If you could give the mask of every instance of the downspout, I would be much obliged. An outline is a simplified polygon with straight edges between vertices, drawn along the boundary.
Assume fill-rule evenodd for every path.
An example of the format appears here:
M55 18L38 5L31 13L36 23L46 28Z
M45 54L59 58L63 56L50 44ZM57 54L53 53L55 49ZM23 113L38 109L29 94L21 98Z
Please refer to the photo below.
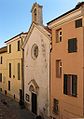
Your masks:
M22 99L24 103L24 49L22 49Z
M83 118L84 116L84 4L81 8L82 10L83 20L82 18L83 27L82 25L83 29L83 34L82 32L83 36Z
M84 25L83 27L83 118L84 116Z
M51 116L51 57L52 47L52 36L50 40L51 40L50 42L50 46L49 59L49 116Z
M22 90L22 105L24 105L24 50L21 46L22 54L21 63L22 73L21 71L22 75L22 80L21 84ZM24 37L20 36L21 39L24 39L22 38ZM23 44L22 43L22 45L23 45Z

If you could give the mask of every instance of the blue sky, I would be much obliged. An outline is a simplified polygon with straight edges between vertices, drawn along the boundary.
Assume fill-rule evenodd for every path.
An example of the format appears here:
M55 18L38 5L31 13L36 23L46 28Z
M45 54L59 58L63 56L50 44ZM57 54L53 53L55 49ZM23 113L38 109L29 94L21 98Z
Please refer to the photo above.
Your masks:
M57 17L71 9L75 7L79 0L0 0L0 47L4 46L4 41L5 41L22 32L24 32L28 31L29 28L31 24L31 11L30 13L32 6L32 5L35 1L36 2L40 4L43 5L43 21L46 26L46 23Z

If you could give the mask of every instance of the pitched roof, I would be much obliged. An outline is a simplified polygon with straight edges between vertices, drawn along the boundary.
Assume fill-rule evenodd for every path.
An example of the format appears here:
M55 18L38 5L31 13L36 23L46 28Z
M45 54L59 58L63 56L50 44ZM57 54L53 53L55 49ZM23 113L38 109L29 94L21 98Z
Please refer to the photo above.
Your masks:
M0 48L0 54L3 53L7 52L7 46Z
M78 9L83 5L84 5L84 2L79 2L76 6L76 7L67 12L56 18L48 22L47 25L48 25L54 21L57 20L62 17Z
M13 37L6 41L4 42L6 43L19 36L23 34L27 34L27 32L21 32L21 33Z
M49 38L51 34L51 31L47 26L41 25L38 24L33 22L30 27L28 31L28 33L25 39L24 43L22 47L24 49L25 46L27 42L29 37L30 37L30 35L34 28L35 27L42 33L44 34Z

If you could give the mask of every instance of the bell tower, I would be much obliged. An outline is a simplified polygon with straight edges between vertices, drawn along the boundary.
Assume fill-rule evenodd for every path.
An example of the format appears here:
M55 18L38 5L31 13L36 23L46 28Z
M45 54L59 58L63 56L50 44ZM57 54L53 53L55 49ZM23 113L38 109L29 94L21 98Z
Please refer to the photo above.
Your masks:
M42 6L38 4L37 3L37 2L33 4L31 12L32 14L32 24L33 22L38 24L40 25L43 25L43 21L42 12Z

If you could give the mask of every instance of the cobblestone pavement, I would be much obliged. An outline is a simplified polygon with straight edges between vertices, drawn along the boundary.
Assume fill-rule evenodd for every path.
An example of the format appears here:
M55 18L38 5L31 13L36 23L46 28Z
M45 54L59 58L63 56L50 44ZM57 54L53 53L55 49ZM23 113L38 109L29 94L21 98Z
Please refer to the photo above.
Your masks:
M4 95L0 93L0 119L34 119L34 115L32 113L25 109L21 109L18 103L14 100L10 98L9 97Z

